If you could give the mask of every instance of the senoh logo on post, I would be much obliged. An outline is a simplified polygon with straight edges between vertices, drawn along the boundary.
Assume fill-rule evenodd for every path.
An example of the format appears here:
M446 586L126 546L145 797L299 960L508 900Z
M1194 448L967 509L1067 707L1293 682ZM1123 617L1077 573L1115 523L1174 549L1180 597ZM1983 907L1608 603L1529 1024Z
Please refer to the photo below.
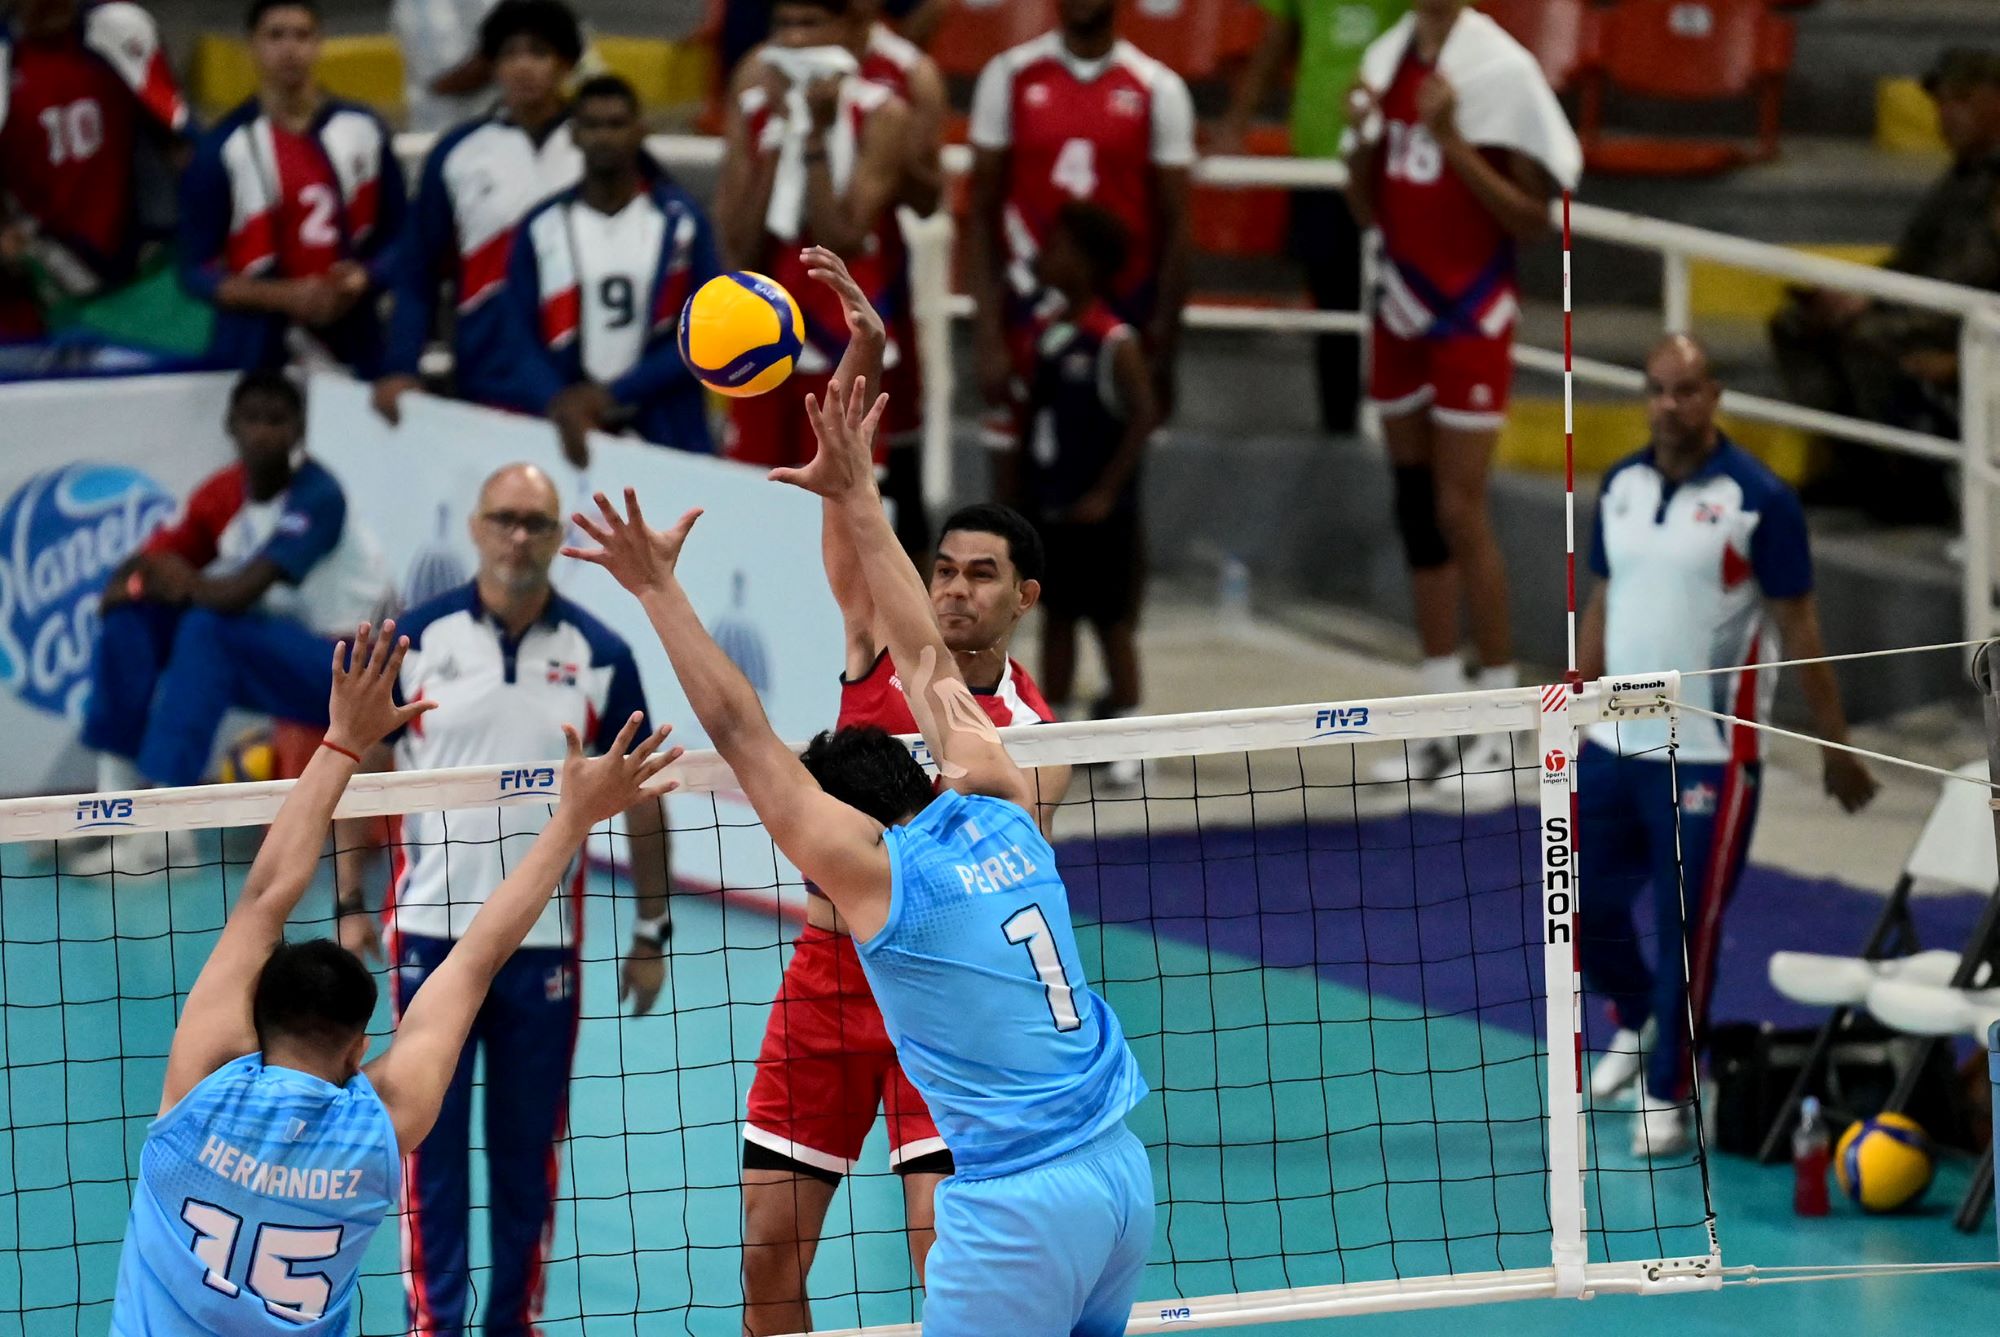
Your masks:
M551 795L557 792L557 769L551 766L504 768L500 774L499 788L502 797L530 795Z
M1545 945L1571 942L1570 918L1574 910L1573 887L1573 861L1570 820L1565 816L1550 816L1543 821L1542 887L1545 915Z

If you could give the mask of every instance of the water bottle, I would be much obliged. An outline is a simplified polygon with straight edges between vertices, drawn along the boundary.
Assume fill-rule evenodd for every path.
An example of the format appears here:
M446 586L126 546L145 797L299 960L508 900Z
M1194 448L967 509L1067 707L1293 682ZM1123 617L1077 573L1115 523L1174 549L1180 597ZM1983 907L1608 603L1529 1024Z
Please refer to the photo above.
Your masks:
M1830 1207L1827 1177L1830 1160L1830 1140L1818 1097L1807 1096L1801 1101L1799 1121L1793 1139L1795 1180L1794 1195L1794 1214L1814 1217L1828 1215Z
M1228 625L1241 626L1251 621L1251 575L1248 565L1232 553L1222 557L1218 575L1217 599L1219 620Z

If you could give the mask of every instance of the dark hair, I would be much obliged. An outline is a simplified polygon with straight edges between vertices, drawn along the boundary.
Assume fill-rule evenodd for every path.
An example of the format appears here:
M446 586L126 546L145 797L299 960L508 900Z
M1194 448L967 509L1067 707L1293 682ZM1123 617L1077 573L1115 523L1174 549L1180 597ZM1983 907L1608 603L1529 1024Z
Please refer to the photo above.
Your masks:
M1130 246L1129 231L1119 218L1100 206L1084 200L1070 200L1060 206L1054 220L1054 228L1067 234L1077 246L1089 269L1093 289L1104 289L1125 266Z
M1037 531L1021 514L1009 507L996 503L979 503L962 507L947 519L940 532L941 537L954 532L973 532L993 534L1007 541L1010 558L1020 580L1041 580L1045 564L1043 544Z
M879 727L871 726L854 726L818 733L801 756L802 763L826 793L882 823L886 828L923 810L934 797L933 783L905 745Z
M544 44L565 63L574 66L582 58L583 42L579 24L574 11L560 0L503 0L486 15L479 28L479 51L488 62L497 61L504 46L514 37L525 36Z
M773 11L787 4L819 9L837 17L846 16L849 11L849 0L770 0L769 8Z
M625 101L636 114L641 108L640 99L632 85L624 78L616 74L607 73L591 77L577 88L573 100L577 106L588 99L615 98Z
M246 32L253 32L266 14L275 9L292 8L303 9L311 15L317 24L321 17L317 0L249 0L244 26Z
M317 939L299 943L280 943L260 970L254 994L253 1020L260 1047L268 1049L275 1039L291 1038L329 1049L345 1046L365 1031L376 1007L377 987L373 976L357 957L329 939Z
M240 377L231 391L228 409L233 413L250 397L263 395L282 401L296 417L303 421L305 414L304 395L298 384L281 371L273 369L249 371Z

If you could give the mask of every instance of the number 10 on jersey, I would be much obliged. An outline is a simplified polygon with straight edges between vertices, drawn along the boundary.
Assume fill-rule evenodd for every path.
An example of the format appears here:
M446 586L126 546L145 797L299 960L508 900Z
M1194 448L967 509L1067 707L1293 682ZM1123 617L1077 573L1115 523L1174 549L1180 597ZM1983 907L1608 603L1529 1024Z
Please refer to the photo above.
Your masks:
M1025 946L1038 977L1044 985L1045 995L1056 1029L1061 1033L1076 1030L1083 1024L1075 1007L1073 987L1069 981L1046 919L1040 907L1032 905L1017 912L1003 923L1003 933L1009 943Z

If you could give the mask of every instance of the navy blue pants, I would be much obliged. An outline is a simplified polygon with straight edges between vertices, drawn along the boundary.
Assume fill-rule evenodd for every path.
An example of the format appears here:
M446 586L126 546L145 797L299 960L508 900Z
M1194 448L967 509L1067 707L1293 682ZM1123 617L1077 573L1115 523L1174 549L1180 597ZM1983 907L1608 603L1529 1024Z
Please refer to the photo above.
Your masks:
M1622 757L1592 742L1583 749L1578 780L1580 963L1587 990L1609 1000L1619 1026L1636 1031L1658 1017L1658 1037L1647 1057L1646 1090L1658 1099L1686 1099L1694 1072L1687 1019L1691 1013L1696 1044L1705 1032L1720 943L1723 914L1740 878L1758 807L1762 763L1753 761L1678 765L1679 795L1672 790L1675 771L1662 756ZM1641 952L1634 904L1648 888L1652 892L1655 964L1649 966ZM1679 820L1679 855L1676 860L1676 808ZM1683 922L1683 887L1689 923Z
M469 1266L470 1160L475 1048L484 1050L484 1143L488 1166L489 1232L492 1268L478 1299L483 1331L496 1337L529 1337L545 1291L546 1246L553 1229L560 1145L567 1133L568 1089L581 1005L575 948L522 948L502 967L479 1014L430 1135L404 1159L405 1269L411 1333L429 1337L456 1337L465 1332L471 1297ZM398 1018L424 980L443 962L452 942L404 934L397 937L394 997Z
M91 685L82 734L86 747L130 758L147 778L164 786L191 785L202 780L222 718L232 706L324 728L327 724L333 642L291 621L250 613L233 615L147 602L118 604L104 614L93 659Z

